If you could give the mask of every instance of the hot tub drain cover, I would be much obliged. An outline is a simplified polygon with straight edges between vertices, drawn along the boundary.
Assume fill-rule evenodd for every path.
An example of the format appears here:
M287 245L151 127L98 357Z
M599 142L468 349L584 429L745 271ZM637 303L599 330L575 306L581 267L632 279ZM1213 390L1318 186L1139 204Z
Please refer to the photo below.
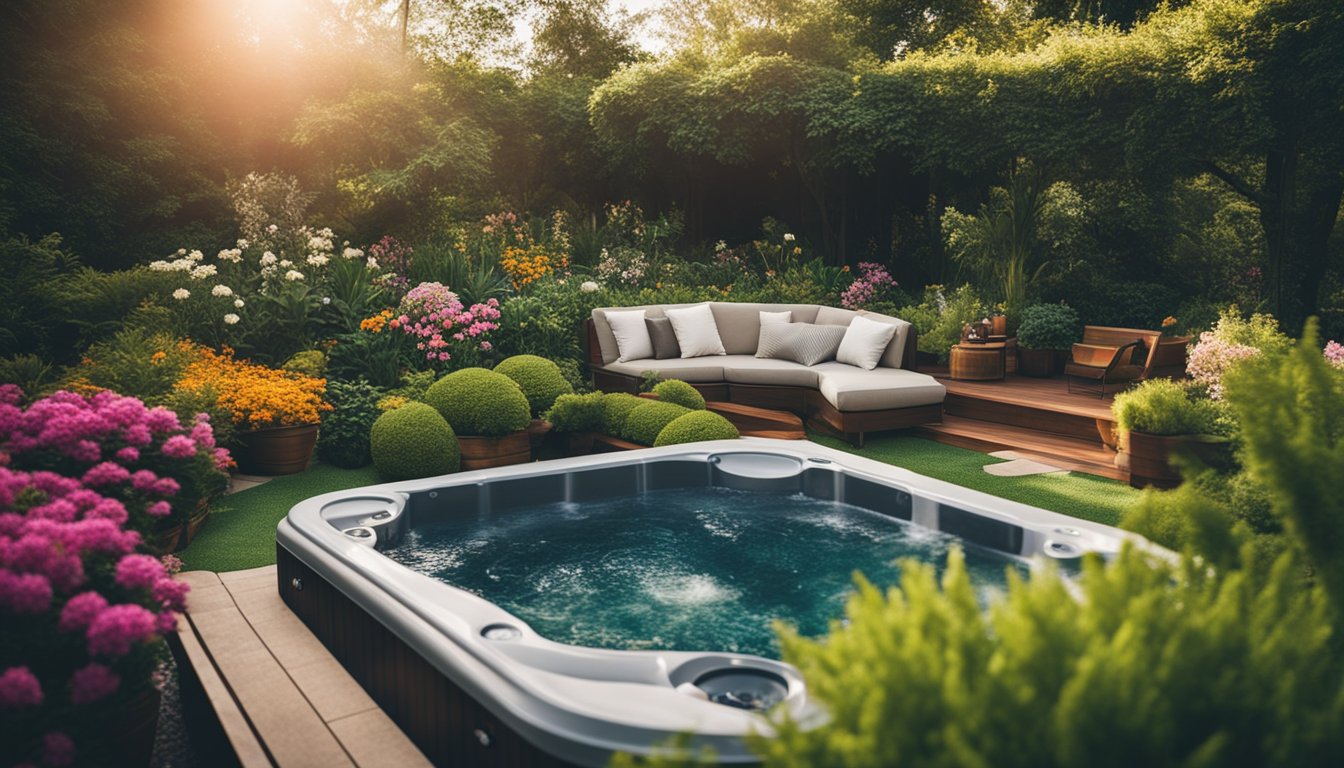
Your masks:
M787 696L787 683L781 676L764 670L746 668L716 669L695 679L694 685L704 691L712 702L736 708L760 711L768 710Z

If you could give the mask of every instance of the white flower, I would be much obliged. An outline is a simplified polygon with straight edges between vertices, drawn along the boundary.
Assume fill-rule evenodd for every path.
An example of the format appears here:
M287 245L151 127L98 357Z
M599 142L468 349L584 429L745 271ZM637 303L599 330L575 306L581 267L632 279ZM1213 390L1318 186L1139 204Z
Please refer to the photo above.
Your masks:
M596 291L600 288L599 284L593 281L584 281L580 286L580 291L586 293L591 293Z
M260 263L264 266L275 265L277 258L275 254L266 250L260 258Z
M213 296L220 297L229 297L233 295L233 291L228 285L219 284L214 286L211 292Z
M360 249L356 248L346 247L342 253L343 258L350 260L358 259L364 256L364 252Z
M326 239L331 239L334 235L333 231L329 227L325 227L317 231L318 235Z
M242 258L242 251L238 248L230 249L221 250L217 255L218 260L222 261L226 261L234 263L239 263Z
M790 233L785 233L783 236L783 240L786 242L794 242L796 238L794 234Z
M714 248L715 252L719 252L720 253L727 250L727 246L725 240L720 240L716 242Z
M371 270L377 270L379 266L377 261L375 257L369 256L366 263L367 268Z
M291 281L300 281L304 279L304 275L296 270L290 270L284 274L285 279Z
M164 260L157 260L149 263L149 268L153 271L165 272L174 270L176 268L171 264Z
M202 261L204 258L204 254L199 250L192 250L186 257L189 261L198 262Z
M240 298L234 300L234 306L237 308L243 308L245 305L245 301Z
M176 255L181 256L185 256L187 252L185 248L179 248L176 253Z
M250 243L247 239L241 238L236 241L236 248L239 250L245 250L249 247Z
M331 301L330 297L323 297L322 302L323 305L328 305L332 302Z
M306 262L310 265L317 267L325 266L329 261L329 257L319 253L311 253L306 258Z
M275 224L269 224L266 231L270 234L275 234L278 230L278 226Z
M240 320L239 315L232 313L228 313L223 316L223 320L226 324L230 325L237 324Z
M190 273L191 280L202 280L216 275L218 270L216 266L212 264L203 264L192 269Z
M190 297L190 291L184 288L178 288L172 294L173 298L180 301Z
M288 268L293 266L293 262L288 259L283 259L279 261L279 266L282 268Z

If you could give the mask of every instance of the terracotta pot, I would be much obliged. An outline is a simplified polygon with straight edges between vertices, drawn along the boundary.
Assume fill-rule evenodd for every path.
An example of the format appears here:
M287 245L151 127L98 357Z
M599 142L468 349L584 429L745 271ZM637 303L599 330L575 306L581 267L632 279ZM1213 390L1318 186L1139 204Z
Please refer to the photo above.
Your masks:
M262 475L283 475L299 473L308 468L317 438L317 425L300 425L261 429L238 433L237 437L243 446L234 456L242 473Z
M1018 359L1017 372L1027 376L1042 378L1053 376L1062 371L1062 360L1063 354L1060 350L1042 349L1033 349L1018 347Z
M524 429L513 432L500 437L466 436L458 436L461 455L461 470L466 471L531 462L531 443L528 430Z
M1202 463L1216 466L1227 463L1230 444L1225 438L1206 435L1177 435L1165 436L1133 431L1126 432L1119 430L1119 451L1115 461L1116 467L1129 470L1131 487L1142 488L1150 485L1161 488L1173 488L1180 484L1182 477L1171 462L1171 457L1180 454L1188 455Z

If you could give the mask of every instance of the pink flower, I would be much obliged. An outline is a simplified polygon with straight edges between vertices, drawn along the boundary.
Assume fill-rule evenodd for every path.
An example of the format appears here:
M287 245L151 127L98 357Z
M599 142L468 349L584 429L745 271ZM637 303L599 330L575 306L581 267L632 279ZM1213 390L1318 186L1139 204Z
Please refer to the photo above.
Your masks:
M149 516L159 518L167 517L172 511L171 505L168 501L160 500L151 504L146 508L146 512Z
M132 554L122 557L117 564L115 571L116 583L128 589L147 589L153 587L159 579L163 579L166 575L162 563L154 557L147 555Z
M122 483L130 478L130 472L124 467L119 464L109 461L97 464L84 473L82 481L86 486L93 486L112 485ZM132 448L128 450L136 450Z
M190 438L184 435L175 435L168 438L163 444L161 450L164 455L173 458L183 459L191 457L195 455L197 447L194 441Z
M132 645L152 637L158 629L155 615L139 605L124 604L109 607L96 616L86 632L89 655L104 655L121 656L129 652Z
M15 573L8 569L0 569L0 606L11 612L19 614L41 614L49 608L53 595L51 582L43 575L32 573Z
M58 732L49 732L43 736L43 751L42 762L48 766L58 767L71 765L75 762L76 752L74 743L69 736Z
M152 491L158 480L158 476L149 470L139 470L131 475L132 487L136 490L145 492Z
M152 442L152 435L150 429L146 424L138 423L126 427L123 431L123 439L132 446L146 446Z
M1333 364L1337 366L1344 366L1344 346L1336 341L1330 340L1326 345L1323 351L1325 358Z
M88 627L97 616L108 607L107 599L96 592L88 591L72 597L66 604L61 613L57 628L64 632L82 630Z
M166 608L177 611L185 610L186 595L190 592L190 587L187 583L167 577L157 579L153 586L153 597L159 604Z
M9 405L18 405L23 400L23 390L18 386L14 384L4 384L0 386L0 404Z
M167 408L156 407L149 410L145 417L145 423L153 433L160 433L175 432L183 428L176 414Z
M0 709L19 709L24 707L40 705L44 699L40 683L34 674L25 666L7 668L0 676Z
M71 701L76 704L87 704L106 697L116 691L120 683L120 677L109 668L96 662L89 664L72 674L71 683L72 690Z

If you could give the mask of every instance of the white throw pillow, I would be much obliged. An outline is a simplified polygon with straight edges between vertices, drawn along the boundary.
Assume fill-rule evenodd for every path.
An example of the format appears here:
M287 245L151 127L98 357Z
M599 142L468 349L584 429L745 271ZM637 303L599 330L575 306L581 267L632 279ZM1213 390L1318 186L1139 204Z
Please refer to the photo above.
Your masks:
M897 330L896 326L857 316L852 319L836 354L836 362L857 366L866 370L872 370L877 364Z
M712 310L708 304L702 304L691 307L665 310L665 314L671 322L683 358L726 354L717 329L717 325Z
M653 344L645 322L645 309L625 311L606 311L605 316L617 343L619 354L616 363L655 357Z
M792 323L792 314L791 310L781 311L782 312L759 311L759 321L762 326L768 323Z

